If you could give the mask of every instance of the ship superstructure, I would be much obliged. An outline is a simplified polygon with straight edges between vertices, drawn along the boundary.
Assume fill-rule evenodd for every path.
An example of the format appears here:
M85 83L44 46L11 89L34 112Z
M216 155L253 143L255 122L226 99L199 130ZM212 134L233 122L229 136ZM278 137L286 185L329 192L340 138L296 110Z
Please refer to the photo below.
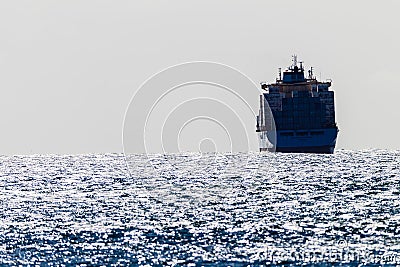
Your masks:
M297 57L293 55L293 64L282 73L281 68L275 83L270 84L264 83L260 83L263 93L260 97L260 110L257 119L257 132L259 132L260 144L260 151L292 152L315 153L333 153L335 147L338 130L335 120L334 92L329 90L331 84L330 80L322 82L317 80L313 73L313 67L308 71L308 75L306 78L302 61L298 67Z

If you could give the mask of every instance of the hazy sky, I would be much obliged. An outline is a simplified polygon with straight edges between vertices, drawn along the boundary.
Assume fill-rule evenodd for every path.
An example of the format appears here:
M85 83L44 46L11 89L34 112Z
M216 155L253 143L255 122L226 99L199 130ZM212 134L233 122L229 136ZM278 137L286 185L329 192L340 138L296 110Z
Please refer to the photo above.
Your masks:
M400 90L397 79L400 72L400 28L400 1L235 1L229 0L183 1L70 1L12 1L2 0L0 4L0 107L1 126L0 154L118 152L122 152L122 126L125 110L134 92L148 77L169 66L187 61L200 60L220 62L238 68L255 82L276 80L277 68L290 66L291 55L296 53L308 68L312 64L316 74L333 80L332 88L336 93L337 122L340 129L337 147L348 149L377 148L400 149L399 132L399 109Z

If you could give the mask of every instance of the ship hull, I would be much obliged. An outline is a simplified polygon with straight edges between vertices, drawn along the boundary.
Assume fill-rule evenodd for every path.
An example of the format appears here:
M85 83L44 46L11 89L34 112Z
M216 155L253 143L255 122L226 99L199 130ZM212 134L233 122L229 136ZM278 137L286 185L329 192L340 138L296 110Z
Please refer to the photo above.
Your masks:
M261 147L259 151L268 151L288 153L311 153L332 154L335 148L338 131L338 128L329 128L325 129L297 130L277 130L276 133L264 133L265 136L261 138L268 138L268 143L272 144L269 146Z
M316 147L318 146L312 147L308 147L301 146L297 147L277 147L276 150L272 149L267 149L268 151L273 152L292 153L307 153L326 154L332 154L334 151L335 146L322 146ZM261 149L261 151L266 151L262 149Z

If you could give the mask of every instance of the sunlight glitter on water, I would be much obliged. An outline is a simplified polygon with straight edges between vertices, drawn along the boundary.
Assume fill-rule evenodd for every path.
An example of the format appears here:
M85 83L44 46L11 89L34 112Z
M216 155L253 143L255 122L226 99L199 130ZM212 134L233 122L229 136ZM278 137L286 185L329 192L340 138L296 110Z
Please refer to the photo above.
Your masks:
M46 155L0 157L0 203L2 212L0 222L0 263L47 263L56 265L81 264L120 264L185 265L189 264L234 265L281 263L296 264L307 262L339 262L357 265L361 263L374 262L400 261L400 224L400 152L383 150L353 151L340 150L332 155L292 154L238 154L232 156L237 164L223 167L224 159L209 158L209 165L198 170L198 159L190 160L193 155L174 155L188 158L178 169L180 175L169 175L165 169L162 175L151 170L139 177L129 177L123 155L116 154L64 156ZM131 160L144 161L143 156L136 155ZM247 159L250 172L241 167ZM308 252L315 252L313 258L306 258ZM203 164L207 165L207 158L202 158Z

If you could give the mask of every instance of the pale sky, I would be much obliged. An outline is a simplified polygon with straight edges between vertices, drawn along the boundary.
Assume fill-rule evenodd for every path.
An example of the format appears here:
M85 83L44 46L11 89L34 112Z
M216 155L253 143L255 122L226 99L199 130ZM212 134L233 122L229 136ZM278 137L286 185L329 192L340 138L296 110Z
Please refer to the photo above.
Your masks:
M232 66L247 75L257 84L262 81L274 82L278 68L290 65L291 55L295 53L308 67L312 65L318 77L333 79L332 88L336 94L337 121L340 131L336 148L351 149L375 148L400 149L399 132L399 110L400 89L397 81L400 71L400 15L400 2L395 0L375 1L237 1L227 0L199 1L177 0L153 1L56 1L50 0L22 1L2 0L0 4L0 111L1 124L0 154L64 153L85 153L122 152L122 127L125 111L133 94L147 78L169 66L195 60L218 62Z

